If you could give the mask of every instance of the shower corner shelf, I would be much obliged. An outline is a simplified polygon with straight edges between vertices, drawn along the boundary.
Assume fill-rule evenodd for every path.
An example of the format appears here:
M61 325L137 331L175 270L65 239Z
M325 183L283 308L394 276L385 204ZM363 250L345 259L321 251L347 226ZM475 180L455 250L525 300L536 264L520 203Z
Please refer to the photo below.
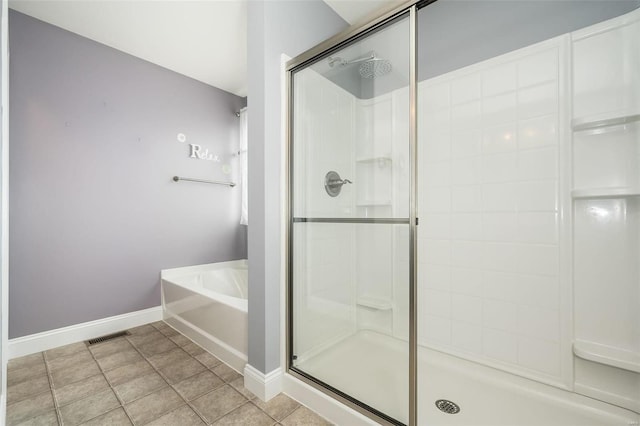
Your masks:
M579 189L573 190L571 194L573 199L588 199L611 198L620 198L640 196L640 188L624 187L615 187L611 188L595 188Z
M640 373L640 354L630 351L601 344L587 341L575 340L573 346L573 351L576 356L583 359L610 366L638 373Z
M392 310L393 306L391 301L374 297L368 296L361 296L357 298L356 305L375 310L382 310L380 311Z
M370 156L357 158L356 161L358 163L364 163L383 162L388 163L392 162L392 158L390 156L386 156L382 155L384 156Z
M577 132L582 131L599 129L614 126L628 124L635 122L640 121L640 114L636 112L632 113L618 113L610 114L612 113L584 118L577 118L572 120L572 129Z

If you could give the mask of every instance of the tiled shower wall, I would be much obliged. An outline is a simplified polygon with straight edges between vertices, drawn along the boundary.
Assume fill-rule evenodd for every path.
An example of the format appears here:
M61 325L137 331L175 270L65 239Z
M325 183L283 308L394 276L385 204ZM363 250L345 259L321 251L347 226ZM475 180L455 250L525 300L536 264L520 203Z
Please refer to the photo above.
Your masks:
M561 335L559 247L559 192L560 102L563 90L560 55L562 38L558 38L419 83L419 253L419 340L421 344L554 380L561 377Z

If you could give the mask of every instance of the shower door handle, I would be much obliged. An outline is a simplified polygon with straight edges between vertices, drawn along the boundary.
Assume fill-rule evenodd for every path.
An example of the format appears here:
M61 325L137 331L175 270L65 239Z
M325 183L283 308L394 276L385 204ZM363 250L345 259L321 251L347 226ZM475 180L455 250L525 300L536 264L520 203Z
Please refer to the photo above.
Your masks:
M339 195L341 191L343 185L348 184L354 183L348 179L341 179L338 173L334 171L329 171L326 175L324 184L326 192L332 197L335 197Z

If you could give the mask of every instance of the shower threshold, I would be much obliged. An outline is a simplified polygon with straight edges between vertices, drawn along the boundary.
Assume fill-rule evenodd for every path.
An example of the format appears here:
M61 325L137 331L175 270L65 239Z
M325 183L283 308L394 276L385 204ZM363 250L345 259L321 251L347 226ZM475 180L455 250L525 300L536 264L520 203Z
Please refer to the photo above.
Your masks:
M433 350L421 347L419 351L418 380L418 425L445 425L530 426L603 425L622 425L637 424L640 418L636 413L557 388ZM312 376L402 422L407 423L408 379L408 344L404 341L372 331L359 331L311 358L297 364L297 368ZM457 414L450 414L442 411L435 405L438 400L454 401L461 408Z

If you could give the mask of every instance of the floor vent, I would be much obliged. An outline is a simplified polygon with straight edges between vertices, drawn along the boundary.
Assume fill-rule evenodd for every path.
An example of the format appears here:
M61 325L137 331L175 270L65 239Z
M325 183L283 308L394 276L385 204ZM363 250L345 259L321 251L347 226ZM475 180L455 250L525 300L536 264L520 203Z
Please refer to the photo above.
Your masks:
M435 402L436 407L441 411L448 414L455 414L459 412L460 412L460 407L456 404L453 402L448 400L440 399Z
M119 332L99 337L85 341L88 346L100 343L120 337L129 335L131 334L127 331L121 331L123 332Z

